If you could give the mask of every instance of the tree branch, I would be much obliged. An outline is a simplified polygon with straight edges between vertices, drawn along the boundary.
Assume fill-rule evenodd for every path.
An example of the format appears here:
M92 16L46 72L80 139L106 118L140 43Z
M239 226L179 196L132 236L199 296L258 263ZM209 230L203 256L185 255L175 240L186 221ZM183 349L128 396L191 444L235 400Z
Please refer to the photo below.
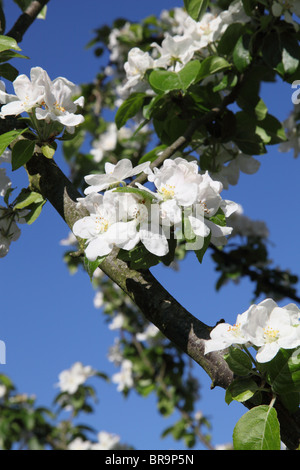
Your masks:
M136 304L147 318L161 330L167 338L184 351L204 369L212 379L212 385L227 388L233 377L232 373L220 353L211 353L204 356L204 339L208 339L211 328L206 325L192 315L179 304L163 287L149 271L137 271L130 269L124 261L117 259L115 253L111 253L101 264L101 268ZM41 155L35 155L27 164L27 171L29 176L31 189L40 192L44 198L49 200L71 229L76 221L85 215L77 209L76 199L82 196L73 186L66 176L60 170L54 161L48 159Z
M24 35L27 30L34 21L44 7L50 0L33 0L23 13L20 16L14 25L11 29L7 34L7 36L14 38L19 44L22 40Z
M227 390L234 377L222 355L218 352L214 352L204 355L204 340L209 338L211 328L200 321L190 313L171 296L149 271L137 271L130 269L125 262L117 258L113 252L101 263L101 269L108 276L134 301L148 320L158 327L167 338L186 353L205 370L212 380L212 387L219 386ZM76 201L81 195L53 161L48 159L41 155L35 154L26 166L32 189L41 193L54 207L71 229L75 221L85 216L77 207ZM291 449L298 448L300 440L300 411L291 415L280 403L276 401L275 406L281 426L281 440ZM248 408L255 406L250 402L245 402L244 405Z

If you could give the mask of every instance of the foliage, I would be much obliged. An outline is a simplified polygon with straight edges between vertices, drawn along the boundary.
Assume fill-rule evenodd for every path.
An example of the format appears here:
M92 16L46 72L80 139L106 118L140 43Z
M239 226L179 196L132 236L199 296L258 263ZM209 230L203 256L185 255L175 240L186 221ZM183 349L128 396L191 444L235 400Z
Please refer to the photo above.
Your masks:
M44 70L38 67L32 71L30 86L22 84L29 93L25 100L17 94L13 98L1 87L0 98L4 121L0 137L0 154L11 153L4 161L10 161L13 172L25 166L30 183L10 202L14 190L6 180L2 189L5 206L0 206L0 256L7 255L10 243L19 237L18 223L31 224L38 218L47 199L40 186L32 176L31 167L39 159L53 161L57 147L61 147L70 170L73 187L87 195L78 202L87 212L71 227L77 237L70 240L75 247L65 253L64 259L72 273L82 268L87 272L96 291L95 302L102 310L111 328L120 331L108 357L121 370L111 378L126 397L134 390L143 397L155 394L159 413L163 416L175 415L177 420L161 434L184 442L188 449L200 444L211 449L210 423L207 417L196 409L200 386L194 375L194 365L176 344L170 343L159 329L150 323L137 306L100 268L109 254L118 246L116 258L135 271L144 272L160 263L170 268L178 268L190 245L200 264L210 252L218 276L216 291L231 281L237 282L247 276L254 284L253 301L264 295L277 301L286 298L299 302L296 290L297 276L273 265L268 254L268 232L263 222L251 221L233 203L218 196L222 189L238 183L240 172L255 173L259 166L255 157L267 154L269 146L278 145L285 150L299 132L299 114L296 106L290 129L271 114L261 97L261 85L280 79L292 85L299 76L300 62L298 12L296 3L245 0L241 1L222 1L184 0L184 9L175 9L158 18L151 16L136 24L119 18L110 26L101 26L89 45L103 62L94 82L81 85L80 90L67 80L60 77L52 81ZM286 413L295 413L299 408L299 360L296 348L280 350L272 360L262 364L253 358L246 346L240 347L233 344L224 353L226 363L234 376L226 390L225 403L236 401L246 405L249 410L237 423L233 433L234 450L279 450L282 434L281 408ZM0 399L0 446L6 450L16 447L34 449L67 449L74 444L91 449L102 442L91 441L89 428L74 421L79 413L91 413L95 390L82 382L74 392L63 390L54 400L57 413L36 406L34 398L16 394L9 378L1 376L3 395ZM108 229L97 212L104 204L98 193L89 198L90 180L105 182L100 194L113 194L114 200L135 200L139 210L155 201L164 211L171 232L165 252L151 250L142 238L129 247L114 240L108 250L90 254L89 245ZM1 5L0 74L4 80L20 83L20 73L8 62L13 58L25 59L15 39L4 35L5 10ZM161 184L172 164L175 172L182 171L192 187L197 180L197 198L180 203L180 188ZM135 222L135 235L142 232L144 220L128 215L118 222ZM180 220L176 225L167 210L170 200L179 208ZM192 211L196 202L202 204L201 235L197 232L199 220ZM129 164L132 171L114 179L120 161ZM97 218L97 234L86 236L86 224ZM15 1L24 12L31 1ZM66 420L58 416L71 408L71 418ZM107 379L104 373L93 373L103 379ZM138 165L143 165L143 170L133 172ZM197 162L197 177L192 165Z

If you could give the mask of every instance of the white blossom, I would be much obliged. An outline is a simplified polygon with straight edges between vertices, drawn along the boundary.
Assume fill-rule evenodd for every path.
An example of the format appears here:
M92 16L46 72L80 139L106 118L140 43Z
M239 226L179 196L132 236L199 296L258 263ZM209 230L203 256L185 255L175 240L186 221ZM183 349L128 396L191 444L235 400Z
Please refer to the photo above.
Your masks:
M278 307L274 300L269 298L264 300L257 305L253 305L245 312L237 317L236 323L232 326L226 323L220 323L210 333L211 340L205 341L205 353L218 350L223 350L232 345L245 345L249 347L253 346L257 351L256 356L256 360L261 363L268 362L274 358L278 352L280 348L287 349L294 349L300 345L300 309L294 304L289 304L284 307Z
M4 398L7 392L7 389L5 385L1 385L0 383L0 399Z
M93 142L91 151L90 152L93 157L95 162L98 163L103 159L105 152L111 151L115 149L117 142L118 134L117 127L115 123L110 123L106 131L100 135L99 139Z
M115 246L128 250L132 249L136 243L134 239L135 235L135 231L133 227L125 222L119 221L117 212L110 197L110 193L108 191L103 195L96 193L92 193L85 198L79 198L79 204L84 205L88 208L90 215L76 221L73 227L73 231L74 235L86 240L88 244L84 252L89 260L93 261L100 257L108 255Z
M82 362L77 362L68 370L62 371L59 375L59 383L56 385L60 388L61 392L66 392L72 395L77 391L79 386L85 383L88 378L94 375L95 371L93 370L91 366L83 366Z
M121 392L127 388L129 389L132 388L134 384L133 379L132 368L133 370L133 365L131 361L127 359L124 359L121 365L120 372L117 373L112 376L112 382L117 384L117 390Z
M299 319L300 309L294 304L289 304L282 308L278 307L276 303L271 299L266 299L258 304L250 307L248 311L248 316L247 323L242 327L249 340L255 346L259 348L256 357L257 361L262 363L270 361L276 355L280 348L287 349L292 349L300 345L300 324Z
M80 437L78 437L68 444L67 450L72 451L83 451L92 450L92 443L88 440L84 440Z
M129 159L122 159L115 165L111 163L107 162L105 165L105 174L94 174L86 176L85 180L89 187L85 189L84 193L89 194L95 192L99 192L113 185L117 185L124 182L126 179L136 175L144 171L149 168L150 162L143 163L133 168L132 163Z
M230 325L229 323L220 323L211 331L210 336L211 339L205 341L205 354L214 351L220 350L224 350L233 345L240 345L247 344L249 340L247 335L243 330L243 325L247 322L248 310L242 314L237 315L236 321L234 325Z
M17 115L25 112L30 113L35 108L42 105L45 96L44 79L44 70L40 67L33 67L30 72L30 78L23 74L18 76L13 82L13 85L16 96L9 95L8 97L0 93L0 101L3 103L9 102L1 107L1 116L13 115Z
M79 125L84 121L84 117L79 114L75 114L77 110L78 106L83 106L84 102L83 96L73 101L72 99L78 90L76 85L63 77L59 77L52 81L51 80L46 71L45 70L43 75L44 83L44 96L43 107L36 109L36 116L38 120L46 119L46 122L57 121L63 125L70 133L74 133L74 127Z
M109 450L118 449L120 441L120 436L117 435L112 433L109 433L105 431L102 431L98 433L98 441L97 443L93 443L91 447L91 450Z

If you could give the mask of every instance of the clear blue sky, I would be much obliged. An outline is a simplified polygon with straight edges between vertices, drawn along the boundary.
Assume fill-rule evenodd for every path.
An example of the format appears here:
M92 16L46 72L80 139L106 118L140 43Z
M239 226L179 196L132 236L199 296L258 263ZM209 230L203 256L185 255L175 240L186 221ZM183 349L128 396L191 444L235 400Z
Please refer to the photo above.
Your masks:
M8 256L0 261L0 281L1 305L0 338L7 343L7 364L0 367L0 372L10 375L20 392L37 395L39 404L50 406L56 390L54 386L61 370L68 368L77 360L108 373L116 372L106 358L108 348L113 342L114 335L107 329L100 311L93 307L94 292L87 275L79 273L71 277L61 258L65 250L58 243L68 235L68 228L48 203L38 220L31 226L21 226L22 234L18 242L13 243ZM31 58L15 63L21 73L29 73L31 67L40 66L46 69L51 77L64 76L76 83L90 82L99 69L99 62L85 46L93 36L93 29L111 21L117 16L136 21L150 14L159 14L161 10L184 5L180 0L154 0L147 2L135 0L104 2L92 0L66 2L51 0L46 21L35 21L21 44L22 51ZM242 204L246 214L254 219L265 220L270 230L270 251L276 264L297 273L300 259L298 247L299 230L298 211L299 160L294 160L292 154L281 154L273 146L269 154L259 157L261 168L255 176L242 175L238 186L224 192L224 196ZM201 265L190 255L182 265L179 274L156 266L153 271L160 281L186 308L203 321L212 325L222 317L231 322L248 307L252 296L252 285L246 280L237 286L229 285L218 293L214 290L217 274L208 254ZM119 434L123 442L131 444L137 449L183 449L182 445L170 439L160 440L159 435L174 419L164 419L156 413L154 396L144 400L131 394L126 401L112 384L90 381L97 388L99 399L96 415L83 420L98 429ZM223 390L210 390L210 382L204 371L195 365L195 372L202 385L199 409L212 419L213 444L230 442L235 421L247 410L238 404L225 405ZM276 84L263 88L263 96L270 112L284 120L292 106L291 99L292 90L288 84ZM8 30L20 12L12 0L6 0ZM13 185L28 185L23 170L14 175ZM60 152L55 160L65 169Z

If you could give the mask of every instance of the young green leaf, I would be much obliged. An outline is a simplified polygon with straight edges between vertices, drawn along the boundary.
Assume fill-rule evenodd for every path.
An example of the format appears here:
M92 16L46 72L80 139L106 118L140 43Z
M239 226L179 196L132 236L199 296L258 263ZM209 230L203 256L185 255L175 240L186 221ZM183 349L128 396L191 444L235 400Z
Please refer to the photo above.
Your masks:
M21 50L17 43L15 39L8 36L0 35L0 52L12 49L19 51Z
M230 368L234 373L235 374L239 376L243 376L247 375L251 372L252 366L252 362L248 355L238 348L230 348L228 353L225 355L225 359L228 364Z
M19 141L13 146L12 153L12 170L14 171L27 163L33 155L35 146L35 142L30 140L24 139L23 139Z
M235 450L280 450L280 428L276 410L272 407L265 405L260 405L250 410L239 420L234 429L233 434L233 444Z
M0 155L4 154L3 153L6 149L13 141L27 130L28 130L27 127L26 129L18 130L13 130L8 132L1 135L0 136Z
M124 126L129 119L135 116L142 107L146 94L144 93L133 93L125 100L119 108L114 119L118 129Z
M199 21L206 11L209 1L207 0L184 0L184 5L188 13L195 21Z
M154 70L150 72L149 79L149 83L153 90L157 92L162 92L166 93L173 90L181 90L186 91L189 86L194 83L199 73L200 69L200 63L198 60L194 60L185 65L179 72L173 72L161 69Z

